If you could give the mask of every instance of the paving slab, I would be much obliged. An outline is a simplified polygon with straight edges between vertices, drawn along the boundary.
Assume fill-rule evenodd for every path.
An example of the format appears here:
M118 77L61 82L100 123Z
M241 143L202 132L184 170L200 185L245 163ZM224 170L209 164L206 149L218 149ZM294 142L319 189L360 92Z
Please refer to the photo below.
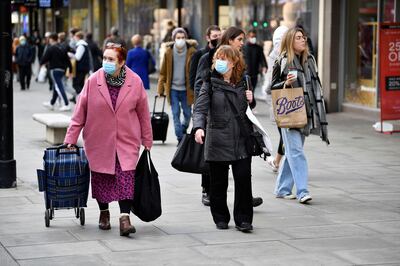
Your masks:
M316 253L305 253L298 255L293 255L287 254L281 255L265 256L263 255L255 257L250 257L236 258L234 259L242 264L242 265L261 266L269 265L280 266L294 265L299 266L339 266L337 265L346 266L354 265L353 264L332 254L322 254L320 252Z
M236 258L250 257L267 256L272 257L277 256L296 255L296 256L300 254L300 251L286 244L279 241L271 241L267 242L242 243L234 244L212 245L203 246L193 247L193 249L198 251L204 255L210 258L237 259Z
M152 237L131 234L130 237L121 238L112 240L106 240L102 241L110 250L115 251L130 251L137 250L160 249L181 247L187 247L201 245L202 243L191 237L187 235L171 235Z
M45 232L39 233L34 233L18 234L0 235L0 241L5 247L22 246L28 246L38 244L45 244L63 242L74 242L78 240L71 234L67 232L59 231L58 230L56 234L54 231L49 231Z
M158 249L138 251L111 253L101 254L100 257L111 265L141 265L145 266L150 265L234 265L242 265L228 258L221 259L217 258L211 259L204 255L188 247L183 247L181 248L176 248Z
M293 247L306 252L311 252L322 251L329 252L337 250L353 250L372 249L376 248L379 249L390 248L394 245L387 241L380 239L376 237L365 237L361 236L359 237L344 237L308 239L297 239L283 240L281 241Z
M20 260L18 262L20 266L62 266L66 265L71 266L94 265L98 266L102 266L111 265L104 261L97 255L74 255L72 256L62 256L47 258Z
M398 248L389 248L385 249L379 248L374 249L364 250L345 250L333 252L338 256L351 262L358 265L363 264L365 265L370 264L382 265L384 264L393 263L398 264L400 260L400 253Z
M53 257L72 255L78 255L99 254L109 252L111 251L103 245L97 241L84 241L80 242L67 243L69 242L53 244L35 245L26 246L12 247L8 248L11 255L17 260L26 259Z

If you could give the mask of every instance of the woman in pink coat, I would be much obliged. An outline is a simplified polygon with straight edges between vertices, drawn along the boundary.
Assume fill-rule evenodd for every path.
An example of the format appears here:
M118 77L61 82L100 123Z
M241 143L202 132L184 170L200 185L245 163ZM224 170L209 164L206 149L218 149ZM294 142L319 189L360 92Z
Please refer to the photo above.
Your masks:
M120 235L127 236L137 230L131 224L129 216L133 198L134 186L134 175L141 145L150 150L152 143L152 132L147 97L140 77L125 66L126 50L118 44L110 43L106 46L103 56L103 67L89 77L80 96L64 141L69 146L76 143L82 128L85 149L89 162L91 173L92 197L96 199L100 208L99 229L106 230L111 229L110 222L109 203L118 200L121 214L120 219Z

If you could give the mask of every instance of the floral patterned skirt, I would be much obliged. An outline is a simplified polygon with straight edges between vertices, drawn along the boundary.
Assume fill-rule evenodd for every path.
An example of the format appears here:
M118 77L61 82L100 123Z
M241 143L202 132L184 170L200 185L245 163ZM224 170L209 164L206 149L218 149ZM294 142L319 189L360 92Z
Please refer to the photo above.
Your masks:
M91 177L92 197L102 203L109 203L113 201L116 201L128 199L133 199L134 195L134 176L135 172L134 170L128 171L122 171L118 158L116 160L115 175L113 175L91 171Z

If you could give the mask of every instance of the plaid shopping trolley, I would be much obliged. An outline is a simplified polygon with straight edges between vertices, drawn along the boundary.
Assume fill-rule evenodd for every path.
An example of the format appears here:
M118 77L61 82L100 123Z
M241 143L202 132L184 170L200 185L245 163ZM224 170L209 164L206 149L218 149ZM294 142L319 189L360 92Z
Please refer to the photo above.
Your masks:
M44 192L45 205L46 209L45 214L45 223L46 227L50 227L50 222L54 217L54 210L63 209L69 209L74 208L76 218L79 218L81 226L85 224L85 211L83 207L87 207L87 203L90 177L89 165L83 148L75 146L72 148L67 148L65 144L60 146L48 148L44 151L44 170L38 169L37 171L39 191Z

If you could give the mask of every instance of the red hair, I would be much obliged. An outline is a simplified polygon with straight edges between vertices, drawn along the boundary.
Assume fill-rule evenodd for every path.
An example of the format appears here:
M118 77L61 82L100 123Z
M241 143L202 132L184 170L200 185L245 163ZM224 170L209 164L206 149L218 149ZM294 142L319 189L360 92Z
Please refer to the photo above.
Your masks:
M119 46L115 45L115 46L110 43L108 43L105 48L104 51L105 51L109 49L115 51L117 53L117 57L119 62L126 61L127 54L127 50L122 46Z

